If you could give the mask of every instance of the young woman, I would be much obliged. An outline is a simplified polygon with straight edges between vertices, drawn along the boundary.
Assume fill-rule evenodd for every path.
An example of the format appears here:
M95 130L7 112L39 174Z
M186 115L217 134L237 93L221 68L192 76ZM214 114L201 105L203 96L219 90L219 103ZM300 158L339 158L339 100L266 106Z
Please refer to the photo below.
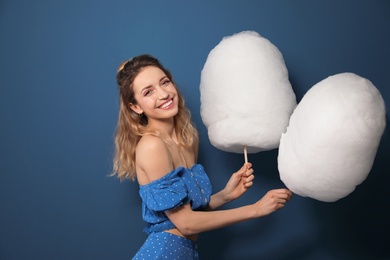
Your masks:
M212 194L210 182L202 166L197 164L198 142L198 134L191 122L189 113L169 71L155 58L149 55L141 55L121 64L117 74L120 96L120 110L115 140L116 150L114 161L114 172L121 179L137 179L140 186L143 218L147 224L145 231L150 235L133 259L199 259L196 243L199 233L223 227L247 220L265 216L283 207L286 202L290 200L292 193L286 189L271 190L261 199L254 204L227 210L215 210L219 207L241 196L252 184L254 177L251 163L244 164L237 172L233 173L226 186L222 191Z

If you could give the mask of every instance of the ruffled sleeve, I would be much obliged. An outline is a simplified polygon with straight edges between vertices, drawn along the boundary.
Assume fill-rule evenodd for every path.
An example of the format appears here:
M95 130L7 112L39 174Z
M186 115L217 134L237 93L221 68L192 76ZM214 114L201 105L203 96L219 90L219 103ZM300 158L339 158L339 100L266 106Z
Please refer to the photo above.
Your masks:
M161 178L150 183L146 185L140 186L140 190L139 192L142 200L144 204L149 210L156 211L164 211L172 209L185 204L188 202L188 193L187 188L185 184L180 177L183 167L179 167Z

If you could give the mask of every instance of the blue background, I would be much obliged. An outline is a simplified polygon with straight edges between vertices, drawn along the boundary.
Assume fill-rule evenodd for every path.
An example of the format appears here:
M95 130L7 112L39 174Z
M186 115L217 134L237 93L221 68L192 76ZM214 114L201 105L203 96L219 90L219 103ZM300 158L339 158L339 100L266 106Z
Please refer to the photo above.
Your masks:
M231 174L243 164L243 156L219 151L210 145L205 128L200 117L200 96L199 91L200 73L209 52L226 36L246 30L255 30L276 45L284 56L294 90L299 101L311 86L328 76L343 72L353 72L372 81L382 94L388 107L390 103L390 0L326 0L178 1L101 1L83 0L51 1L1 0L0 5L0 172L0 259L130 259L145 239L137 184L108 177L112 167L113 141L118 109L118 97L115 78L117 67L121 61L143 53L149 53L159 58L172 72L183 93L200 133L201 144L199 162L203 164L210 177L216 191L222 188ZM373 168L367 179L350 195L334 203L326 203L297 196L282 210L263 218L202 234L200 240L200 255L208 259L390 259L389 244L390 223L388 191L389 177L389 132L386 128ZM277 174L276 150L250 155L249 159L254 165L256 178L255 185L240 199L227 208L256 202L268 189L284 187Z

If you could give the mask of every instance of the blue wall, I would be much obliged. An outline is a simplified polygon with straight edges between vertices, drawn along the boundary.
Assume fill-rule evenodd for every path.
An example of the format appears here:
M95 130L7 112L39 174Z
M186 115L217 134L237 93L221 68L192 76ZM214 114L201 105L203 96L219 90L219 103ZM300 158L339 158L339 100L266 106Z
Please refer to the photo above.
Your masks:
M115 77L117 66L123 60L142 53L149 53L159 58L173 73L185 97L201 136L200 160L209 174L216 190L221 189L231 173L240 167L243 161L242 155L225 153L212 147L207 137L207 131L201 121L199 87L200 73L209 52L223 37L245 30L255 30L275 44L283 54L298 102L311 86L330 75L349 71L370 79L381 92L388 106L390 102L390 0L326 0L176 1L53 1L1 0L0 8L0 259L129 259L142 244L146 236L143 231L137 183L123 182L107 176L112 167L113 141L118 107ZM335 203L326 203L297 196L282 210L270 216L203 234L200 240L200 252L204 259L345 259L390 258L390 229L388 208L389 160L389 132L386 128L372 171L366 181L347 197ZM228 207L253 203L269 189L283 186L277 171L277 150L249 155L254 165L256 177L255 185L245 196Z

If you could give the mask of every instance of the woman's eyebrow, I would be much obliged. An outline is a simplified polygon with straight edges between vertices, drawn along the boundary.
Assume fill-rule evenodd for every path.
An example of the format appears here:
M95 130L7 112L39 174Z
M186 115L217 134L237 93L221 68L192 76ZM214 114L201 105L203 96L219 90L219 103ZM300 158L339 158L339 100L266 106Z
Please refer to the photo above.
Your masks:
M145 90L152 87L152 85L149 85L141 89L140 93L141 93Z
M149 86L145 86L145 87L141 89L140 93L142 93L144 90L152 87L152 85L147 85ZM167 78L169 77L165 75L161 77L159 81L160 82L166 78Z

